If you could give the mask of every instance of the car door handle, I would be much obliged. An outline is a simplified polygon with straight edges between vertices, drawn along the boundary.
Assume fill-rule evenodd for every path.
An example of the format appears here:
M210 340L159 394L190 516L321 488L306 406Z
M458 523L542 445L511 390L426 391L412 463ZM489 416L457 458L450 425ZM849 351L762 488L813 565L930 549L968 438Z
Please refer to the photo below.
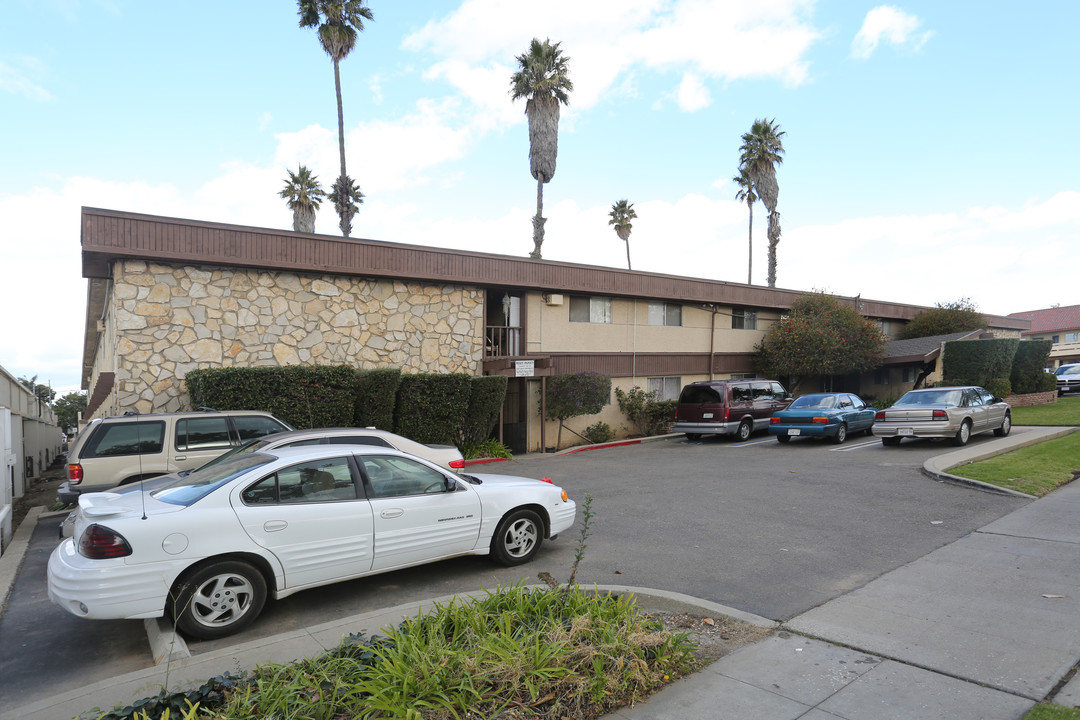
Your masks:
M265 532L275 532L283 530L287 528L288 524L285 520L274 520L272 521L268 521L264 523L263 528Z
M389 509L381 511L380 516L385 519L389 519L398 517L402 516L404 512L403 509L397 508L393 509Z
M179 456L174 456L174 461L184 461L187 459L186 456L182 455L177 455Z

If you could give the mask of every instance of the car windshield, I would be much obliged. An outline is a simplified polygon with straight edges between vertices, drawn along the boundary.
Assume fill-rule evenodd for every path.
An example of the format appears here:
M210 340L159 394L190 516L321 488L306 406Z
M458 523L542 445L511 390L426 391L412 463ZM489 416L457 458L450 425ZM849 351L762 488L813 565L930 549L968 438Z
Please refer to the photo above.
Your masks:
M930 390L915 392L909 392L898 400L894 406L911 405L940 405L959 406L962 396L962 390L958 389L950 389L948 390Z
M789 407L789 409L812 408L830 409L835 408L836 402L836 397L831 395L807 395L797 398Z
M176 505L189 506L238 476L252 469L274 461L273 457L266 455L249 453L225 462L215 463L210 467L203 467L184 477L179 478L165 486L150 493L157 500Z
M1057 375L1067 375L1080 374L1080 365L1074 365L1070 366L1064 366L1058 369L1056 372Z
M194 472L200 471L236 457L256 452L270 444L270 441L263 439L254 439L234 448L198 467Z

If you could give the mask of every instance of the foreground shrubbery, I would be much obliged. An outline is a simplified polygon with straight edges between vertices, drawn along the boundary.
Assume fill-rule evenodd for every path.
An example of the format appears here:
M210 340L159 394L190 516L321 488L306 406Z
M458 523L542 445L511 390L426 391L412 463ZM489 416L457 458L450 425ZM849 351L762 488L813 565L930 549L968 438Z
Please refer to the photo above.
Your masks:
M692 669L694 647L687 635L665 632L659 622L647 618L629 597L590 593L574 585L537 590L514 585L472 602L438 605L428 614L404 622L383 639L352 638L324 656L294 664L261 666L248 676L181 713L173 711L172 719L256 720L269 717L296 720L399 717L435 719L473 717L530 718L536 717L595 718L618 707L640 701L670 680ZM139 720L162 717L160 710L136 715ZM127 715L111 713L110 718L131 717L131 707Z

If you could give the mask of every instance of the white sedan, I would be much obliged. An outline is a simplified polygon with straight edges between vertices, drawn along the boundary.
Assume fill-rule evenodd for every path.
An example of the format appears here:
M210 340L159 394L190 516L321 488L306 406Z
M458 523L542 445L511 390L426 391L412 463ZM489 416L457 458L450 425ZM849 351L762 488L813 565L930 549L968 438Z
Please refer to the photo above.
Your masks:
M80 497L73 535L54 550L48 564L48 590L51 601L77 616L94 619L172 618L180 631L194 638L213 639L237 632L257 618L268 595L279 599L305 589L462 555L490 555L507 566L531 561L545 538L553 538L573 525L577 506L562 489L546 481L499 475L457 475L426 461L389 448L326 445L268 450L244 455L199 470L164 487L144 492L86 494Z

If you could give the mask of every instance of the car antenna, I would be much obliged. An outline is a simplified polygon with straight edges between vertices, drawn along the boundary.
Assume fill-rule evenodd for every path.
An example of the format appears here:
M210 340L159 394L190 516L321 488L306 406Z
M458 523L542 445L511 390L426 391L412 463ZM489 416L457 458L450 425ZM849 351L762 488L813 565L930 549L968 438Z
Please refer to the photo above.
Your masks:
M135 420L137 431L137 448L139 468L139 479L138 481L140 490L139 492L141 503L142 515L141 520L147 520L145 498L145 494L143 490L143 483L142 479L143 473L142 448L141 427L139 413L135 413Z

